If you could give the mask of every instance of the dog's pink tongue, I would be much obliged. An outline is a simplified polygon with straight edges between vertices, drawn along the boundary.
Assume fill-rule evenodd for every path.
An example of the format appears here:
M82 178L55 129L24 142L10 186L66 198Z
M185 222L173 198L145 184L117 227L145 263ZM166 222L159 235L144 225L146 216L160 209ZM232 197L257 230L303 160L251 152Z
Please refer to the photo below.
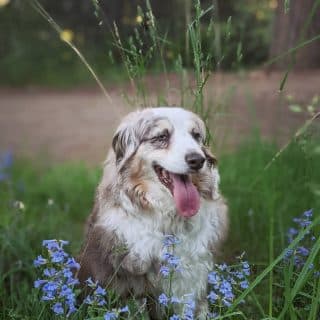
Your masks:
M179 214L184 217L190 217L196 214L200 207L200 197L198 192L196 188L187 176L177 175L179 174L170 173L173 183L173 195L175 203L177 209Z

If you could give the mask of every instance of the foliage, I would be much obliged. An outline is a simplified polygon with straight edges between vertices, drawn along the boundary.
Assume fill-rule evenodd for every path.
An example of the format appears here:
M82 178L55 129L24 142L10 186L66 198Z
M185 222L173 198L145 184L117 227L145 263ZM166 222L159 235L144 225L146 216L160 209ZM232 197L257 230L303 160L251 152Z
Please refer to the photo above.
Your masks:
M109 1L107 5L102 1L87 1L80 3L75 0L69 0L63 5L59 2L44 0L40 2L63 28L65 32L58 38L52 28L30 5L32 1L11 0L0 9L0 26L3 31L0 36L0 41L3 45L0 49L0 84L18 85L42 84L58 86L75 86L80 83L91 83L86 71L77 58L62 40L65 35L82 51L96 70L100 70L99 74L102 79L112 82L124 79L125 70L121 66L122 59L117 50L113 35L113 21L118 26L119 32L125 38L135 37L137 31L141 34L144 48L150 48L153 40L148 39L150 21L141 14L148 11L148 2L142 1L138 7L137 2L119 1ZM274 8L274 1L267 0L259 1L247 1L237 2L216 1L217 5L201 23L201 30L211 30L203 35L203 46L214 58L210 66L211 71L217 68L232 69L260 64L267 59L271 20ZM157 34L162 34L170 45L161 52L162 58L152 60L151 69L159 69L158 61L164 58L170 69L174 69L176 59L181 56L185 67L190 68L189 50L186 45L185 31L186 27L185 5L178 0L151 4L158 26ZM203 8L209 8L213 1L200 1ZM189 8L191 16L195 16L194 3ZM97 8L94 4L99 5L101 14ZM172 10L173 5L180 10Z
M0 183L1 211L0 250L1 254L0 269L1 278L0 289L1 319L10 319L31 318L40 313L47 319L52 318L50 308L44 310L32 288L34 282L38 277L32 263L33 257L37 257L42 248L38 245L45 238L61 238L72 240L72 252L77 253L81 245L83 223L92 206L93 192L100 174L99 170L86 168L82 165L56 165L49 168L15 160L10 156L4 156L1 168L5 168L6 176ZM254 187L250 187L275 152L277 148L256 138L240 148L237 152L222 157L220 168L223 192L229 203L231 219L231 229L223 259L233 266L235 257L244 251L252 266L251 282L272 264L274 258L270 259L269 245L273 246L275 256L287 247L287 237L286 230L291 230L292 219L311 205L316 218L320 209L320 200L315 188L320 178L319 161L319 153L313 152L315 146L310 138L302 147L299 141L294 142L258 181ZM308 315L317 311L317 295L319 291L319 279L313 277L313 270L295 269L290 260L288 264L278 264L273 272L272 291L272 314L278 315L294 301L293 307L288 308L284 316L291 313ZM265 289L269 279L265 276L252 290L250 283L245 303L233 310L257 320L268 314L269 292ZM309 266L312 262L317 269L319 243L306 243L304 238L298 245L294 243L293 249L308 245L311 259L307 260ZM163 276L170 277L171 272L178 272L179 260L172 255L167 255L162 270ZM232 266L225 275L225 265L219 264L216 270L222 269L222 276L227 280L229 271L235 275ZM214 291L215 275L211 273L210 280ZM135 311L140 309L132 300L128 305L133 307ZM319 227L311 226L315 235L319 235ZM165 244L171 246L177 245L169 238ZM108 305L109 311L122 306ZM230 288L226 285L222 291L228 294ZM274 233L270 234L270 222L274 227ZM170 298L170 292L166 292L166 297ZM211 299L215 296L211 292ZM243 282L242 287L247 287ZM215 289L220 291L220 286Z

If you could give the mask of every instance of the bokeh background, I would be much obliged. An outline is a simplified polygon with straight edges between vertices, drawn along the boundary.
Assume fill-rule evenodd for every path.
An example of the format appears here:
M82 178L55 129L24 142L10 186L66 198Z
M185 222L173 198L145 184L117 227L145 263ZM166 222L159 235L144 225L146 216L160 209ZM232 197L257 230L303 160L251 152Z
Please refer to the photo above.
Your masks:
M176 66L180 58L191 87L194 77L191 44L187 31L196 11L192 0L156 1L150 2L157 25L157 31L166 42L160 59L155 53L140 71L132 75L141 78L146 90L147 101L137 98L137 93L128 76L124 58L115 36L115 23L122 40L127 43L138 32L142 40L141 55L146 54L151 44L149 33L150 20L142 14L149 8L145 1L111 1L67 0L60 2L45 0L39 2L61 29L55 30L55 26L39 13L34 1L2 0L0 10L0 105L1 109L0 128L0 149L28 156L47 155L49 160L83 160L96 164L102 161L110 144L110 137L123 114L135 108L146 105L154 106L159 104L178 105L182 103L179 94L181 85ZM210 61L205 67L212 73L205 87L207 99L220 109L214 112L218 119L213 126L218 150L229 150L249 134L253 128L259 128L263 136L282 142L286 141L308 116L303 107L312 104L317 104L320 85L319 69L320 61L319 38L276 61L271 60L306 41L316 37L320 29L320 13L313 0L291 2L287 11L285 1L269 0L217 1L200 1L203 8L214 8L201 19L202 37L202 50L210 54ZM80 50L106 87L111 99L106 99L83 63L64 40L71 41ZM288 71L283 91L279 89ZM166 64L166 75L162 67L162 58ZM304 110L298 110L297 105Z

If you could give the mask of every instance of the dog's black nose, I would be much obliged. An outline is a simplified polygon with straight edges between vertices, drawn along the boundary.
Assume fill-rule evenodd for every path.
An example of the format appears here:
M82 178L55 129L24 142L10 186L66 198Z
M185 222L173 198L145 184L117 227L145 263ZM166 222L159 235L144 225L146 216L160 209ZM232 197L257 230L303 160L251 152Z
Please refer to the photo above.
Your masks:
M185 160L187 163L190 169L195 170L200 170L203 166L205 159L203 156L198 153L194 152L192 153L190 153L185 156Z

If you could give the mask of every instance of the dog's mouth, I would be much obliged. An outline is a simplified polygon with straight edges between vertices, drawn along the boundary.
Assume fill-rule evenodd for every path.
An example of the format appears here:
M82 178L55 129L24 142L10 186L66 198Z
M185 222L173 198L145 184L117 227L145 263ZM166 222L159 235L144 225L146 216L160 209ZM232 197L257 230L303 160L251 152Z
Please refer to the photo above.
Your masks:
M200 196L198 190L192 182L190 176L186 174L178 174L170 172L159 165L155 163L154 169L158 177L160 182L169 190L173 197L175 202L176 208L179 214L184 217L191 217L195 215L199 211L200 205Z

